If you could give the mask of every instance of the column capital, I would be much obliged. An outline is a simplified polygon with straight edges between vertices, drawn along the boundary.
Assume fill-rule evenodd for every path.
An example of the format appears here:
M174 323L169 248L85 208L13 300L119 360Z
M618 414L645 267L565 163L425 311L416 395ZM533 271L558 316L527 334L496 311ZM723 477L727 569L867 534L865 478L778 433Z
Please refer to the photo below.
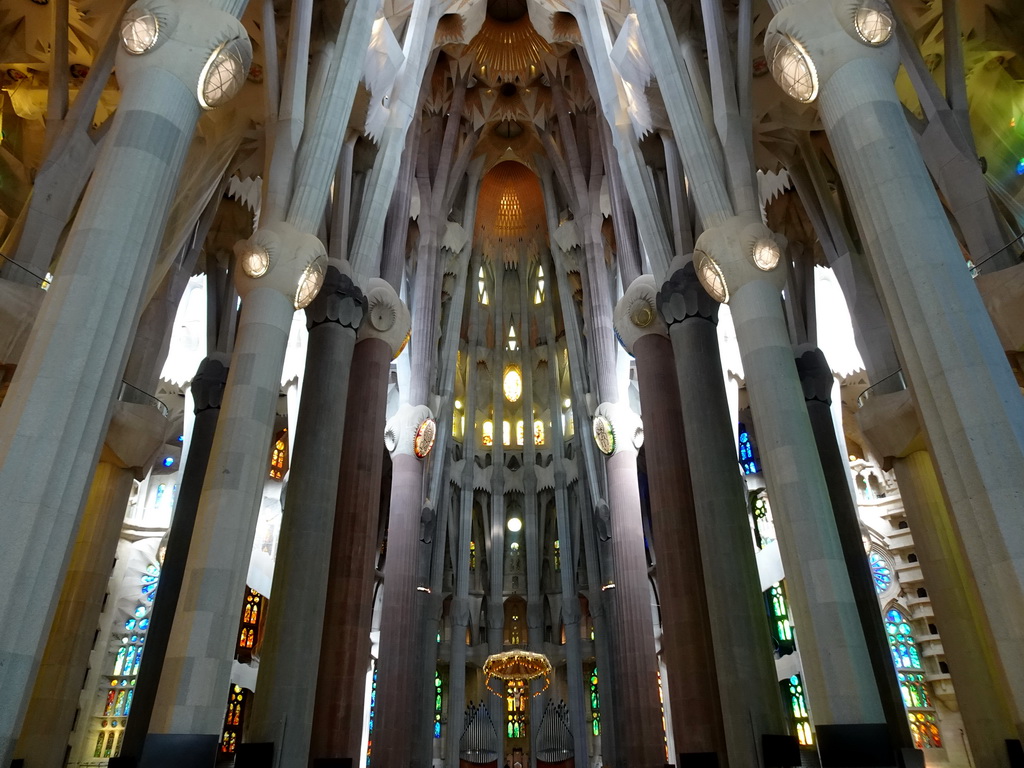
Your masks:
M404 454L423 458L428 454L422 450L428 440L432 448L434 434L436 434L436 423L429 436L425 432L431 428L426 425L434 420L432 410L427 405L412 405L407 403L402 405L388 421L385 428L385 445L392 455Z
M830 406L832 401L831 395L834 379L832 372L822 351L817 347L810 345L801 345L797 350L796 365L804 395L805 400L820 402Z
M781 291L785 280L785 271L778 269L786 243L785 238L773 232L758 219L751 216L733 216L718 226L705 230L695 242L693 260L698 279L712 298L722 303L729 303L730 298L748 283L766 281Z
M774 79L791 98L804 103L813 102L821 89L825 87L833 74L846 64L857 59L874 59L895 77L899 61L898 46L891 42L896 23L893 13L883 0L799 0L780 10L769 22L764 39L764 50Z
M119 23L120 44L117 51L115 71L122 89L145 69L162 69L172 74L184 84L194 84L192 91L202 109L213 109L227 103L240 91L246 80L252 60L252 48L248 34L239 19L230 13L213 7L204 0L138 0L127 11Z
M360 341L369 338L379 338L390 345L394 357L398 356L410 338L411 320L410 312L393 287L386 281L379 278L371 278L366 285L366 297L367 307L364 321L360 327L358 337Z
M593 421L593 437L597 443L600 451L610 457L625 450L636 451L643 443L643 426L640 416L624 403L602 402L595 410Z
M357 331L362 323L366 312L367 300L360 288L354 283L346 261L330 258L321 291L305 309L307 330L311 330L321 324L330 323L336 324L353 331Z
M650 334L667 335L667 327L658 313L657 300L658 294L657 285L653 275L645 274L635 279L628 287L616 305L613 312L613 325L616 335L627 351L632 355L635 342L643 336Z
M229 357L221 353L212 353L201 362L191 383L191 390L194 403L194 412L198 414L206 410L219 409L221 405L227 378Z
M236 287L243 301L248 293L260 288L275 290L291 300L295 309L303 309L311 303L322 287L328 263L326 248L318 238L283 221L276 221L260 227L250 238L240 241L233 247L240 267L235 274Z
M657 296L657 308L668 327L692 318L698 318L708 321L714 325L718 323L719 304L706 292L697 277L694 265L690 260L674 271L663 285Z

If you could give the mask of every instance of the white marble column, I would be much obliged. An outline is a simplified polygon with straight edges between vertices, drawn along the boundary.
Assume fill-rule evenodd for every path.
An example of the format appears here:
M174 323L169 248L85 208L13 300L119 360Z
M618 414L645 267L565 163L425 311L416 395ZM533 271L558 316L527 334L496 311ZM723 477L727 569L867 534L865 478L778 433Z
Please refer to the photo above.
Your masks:
M111 403L140 311L154 253L200 110L196 91L207 62L221 44L237 38L239 81L241 87L250 54L248 36L237 19L246 0L186 0L160 6L161 32L146 50L147 35L133 36L138 55L119 50L117 68L123 91L119 108L65 246L63 264L46 297L0 415L0 496L6 500L0 512L0 576L7 587L0 599L0 711L0 764L8 763L36 671L80 512L110 415Z

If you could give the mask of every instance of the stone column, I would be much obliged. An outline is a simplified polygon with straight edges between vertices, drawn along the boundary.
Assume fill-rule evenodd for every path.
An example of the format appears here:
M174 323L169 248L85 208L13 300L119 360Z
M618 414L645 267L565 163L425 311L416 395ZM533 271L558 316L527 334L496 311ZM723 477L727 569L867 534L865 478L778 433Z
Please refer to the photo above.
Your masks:
M328 268L323 289L305 310L309 333L294 447L271 592L274 598L263 634L259 686L248 722L247 741L275 743L280 768L306 768L318 669L308 660L319 655L318 641L322 632L334 506L339 489L338 478L346 420L346 407L356 334L366 308L362 291L351 282L346 263L334 260Z
M740 476L734 439L735 429L725 388L717 334L718 305L700 286L692 264L686 264L664 284L658 297L658 307L669 328L673 348L696 513L704 572L729 764L737 766L758 764L760 734L783 734L786 729L779 696L771 644L751 537L746 495Z
M640 391L646 451L662 633L662 656L667 668L675 749L680 755L714 755L721 764L726 761L726 747L697 523L684 428L671 346L666 328L656 312L657 287L651 274L637 278L627 289L616 308L615 327L619 337L635 358Z
M976 288L971 281L958 244L913 139L893 84L898 62L897 45L890 39L894 24L888 8L869 6L853 15L838 3L776 2L779 11L766 32L766 50L782 52L788 39L799 39L802 46L792 63L808 72L810 61L822 118L867 249L939 476L942 480L955 539L971 578L977 583L981 610L992 631L1004 693L1011 702L1018 740L1024 737L1024 621L1024 543L1019 516L1024 489L1024 401ZM792 95L811 101L816 93L795 90Z
M237 39L238 67L246 71L250 54L248 36L237 19L245 0L182 0L161 17L159 38L137 57L120 50L117 68L123 91L120 104L64 250L62 267L44 302L0 415L0 496L6 500L0 515L0 576L8 588L0 599L0 693L7 704L0 712L0 765L10 761L59 591L59 584L110 414L110 398L123 367L152 267L151 255L155 250L200 110L196 87L207 60L221 44Z
M408 313L391 287L381 279L369 280L367 298L370 312L360 331L351 366L358 373L350 385L345 419L348 438L341 447L340 468L337 480L322 635L315 687L315 706L311 709L312 733L307 732L309 762L324 758L350 758L360 760L366 681L370 659L376 552L388 381L391 360L400 348L408 329ZM307 764L305 753L296 756L296 763Z
M158 733L218 734L221 730L236 638L236 617L244 588L263 487L285 352L294 309L304 308L318 293L326 265L326 252L319 240L280 221L256 231L251 239L236 245L240 263L236 276L242 307L219 423L197 513L196 526L153 719L153 730Z
M922 571L934 609L970 748L976 765L1009 767L1005 741L1013 737L1015 726L1012 707L993 647L994 641L982 611L978 585L972 578L963 558L935 469L928 453L910 392L905 391L870 396L857 415L865 435L879 455L891 460Z
M119 756L126 764L140 757L153 712L161 674L180 594L202 489L212 448L227 376L227 356L215 353L202 361L191 383L195 416L169 534L157 592L146 637L146 653L137 678L131 712L126 725Z
M100 613L133 479L144 477L165 435L168 420L156 409L147 405L117 402L82 517L52 626L16 752L29 766L62 765L93 643L96 620Z
M780 299L783 275L778 267L783 251L771 232L758 220L735 216L723 226L705 231L695 245L696 272L708 292L731 307L752 407L757 419L762 458L779 536L779 543L800 643L801 659L809 703L813 711L824 766L831 765L831 746L842 739L842 732L856 726L856 741L863 745L865 753L881 757L888 747L877 689L868 673L870 663L824 478L797 373ZM863 734L873 724L870 738Z
M854 597L876 685L893 747L897 749L913 750L914 746L910 735L898 682L895 676L888 640L878 609L878 599L864 547L860 519L850 491L849 468L845 453L837 443L831 408L831 392L834 381L831 370L820 349L813 348L805 350L795 359L817 448Z

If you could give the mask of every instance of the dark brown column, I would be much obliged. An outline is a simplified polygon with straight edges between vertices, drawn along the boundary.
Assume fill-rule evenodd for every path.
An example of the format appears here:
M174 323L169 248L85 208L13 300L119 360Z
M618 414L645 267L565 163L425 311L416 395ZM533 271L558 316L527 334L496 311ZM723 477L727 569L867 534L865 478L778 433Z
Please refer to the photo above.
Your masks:
M378 338L367 338L356 345L351 367L356 374L350 380L345 420L347 436L342 452L323 630L309 760L348 757L359 763L367 671L370 663L370 636L373 606L374 566L380 497L387 387L392 351L388 343Z
M662 624L662 652L667 669L676 753L716 753L720 765L726 765L725 742L696 518L685 437L671 342L661 334L649 333L634 342L633 351L636 361L643 415L645 451L650 490L651 513Z

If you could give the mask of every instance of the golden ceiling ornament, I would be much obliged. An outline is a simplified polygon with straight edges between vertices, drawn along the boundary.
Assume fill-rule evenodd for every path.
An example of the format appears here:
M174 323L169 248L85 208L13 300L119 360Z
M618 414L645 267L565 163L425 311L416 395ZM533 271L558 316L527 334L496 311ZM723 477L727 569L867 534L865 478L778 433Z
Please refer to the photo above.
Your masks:
M480 30L467 47L466 53L475 57L477 64L485 67L488 76L511 80L518 76L525 80L532 78L530 67L539 65L544 55L553 53L551 47L535 30L527 15L515 21L503 22L487 17Z
M546 247L547 236L542 195L538 178L529 168L515 161L504 161L496 165L485 175L481 185L477 207L478 213L475 230L475 244L489 258L513 267L538 256Z
M506 682L519 681L526 682L544 677L544 687L533 695L538 695L549 687L552 667L547 657L543 654L518 649L490 655L482 666L486 677L485 684L491 692L503 697L506 692L496 690L490 686L490 678L497 678Z

